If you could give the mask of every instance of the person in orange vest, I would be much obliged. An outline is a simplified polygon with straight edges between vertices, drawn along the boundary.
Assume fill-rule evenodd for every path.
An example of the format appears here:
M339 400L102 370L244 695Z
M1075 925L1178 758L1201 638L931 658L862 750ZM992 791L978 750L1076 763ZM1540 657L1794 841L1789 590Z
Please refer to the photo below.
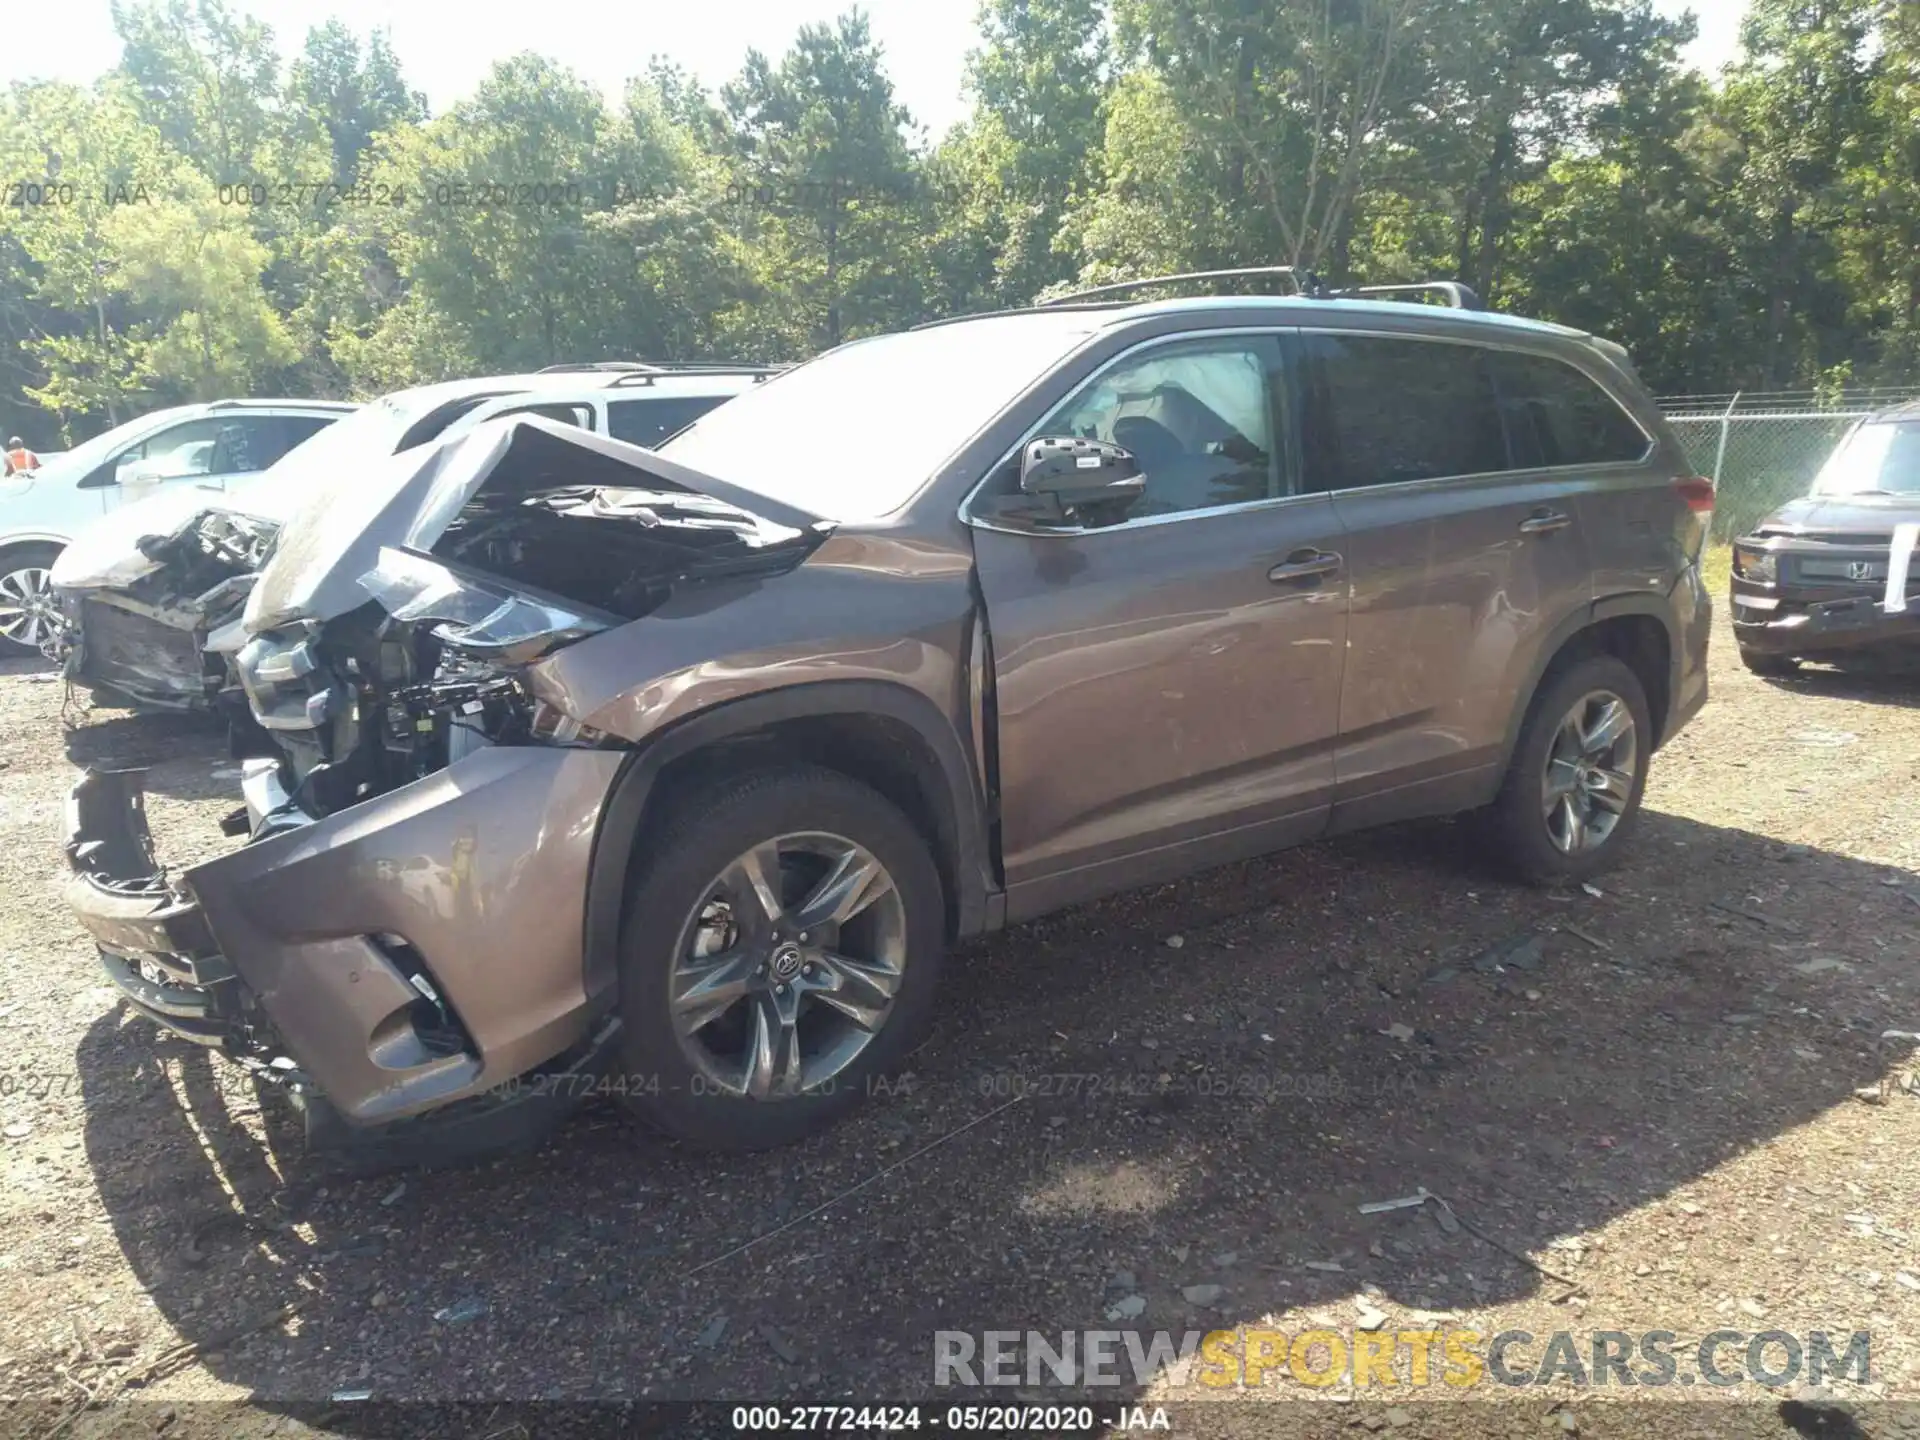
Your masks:
M41 463L37 454L26 447L18 435L9 438L5 455L5 475L23 474L38 469Z

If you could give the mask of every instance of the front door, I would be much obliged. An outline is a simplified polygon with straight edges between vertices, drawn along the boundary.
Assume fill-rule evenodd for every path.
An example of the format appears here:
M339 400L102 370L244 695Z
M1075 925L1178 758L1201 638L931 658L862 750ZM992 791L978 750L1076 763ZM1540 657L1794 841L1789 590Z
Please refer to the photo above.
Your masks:
M1085 436L1125 445L1142 465L1147 492L1124 519L1101 527L1022 528L975 518L975 553L992 648L999 763L1000 826L1011 919L1177 872L1309 838L1323 829L1330 799L1347 606L1340 526L1328 496L1297 494L1274 337L1235 335L1162 342L1114 361L1034 433Z

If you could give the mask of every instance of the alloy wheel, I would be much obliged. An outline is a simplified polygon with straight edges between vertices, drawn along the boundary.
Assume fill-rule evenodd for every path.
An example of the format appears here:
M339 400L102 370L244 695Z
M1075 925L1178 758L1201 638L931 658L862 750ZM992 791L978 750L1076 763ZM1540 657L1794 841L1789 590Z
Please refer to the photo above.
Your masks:
M1571 855L1594 851L1606 843L1631 801L1640 761L1637 731L1631 709L1623 698L1608 690L1595 690L1582 697L1564 716L1553 737L1545 763L1542 790L1542 809L1550 840L1561 853Z
M681 928L669 997L675 1036L710 1092L777 1101L826 1087L864 1051L885 1025L899 990L906 958L906 913L898 889L884 866L867 849L840 836L811 832L785 835L756 846L735 859L706 888Z
M28 566L0 574L0 637L26 648L39 650L58 632L59 624L56 602L50 585L50 571L44 568Z

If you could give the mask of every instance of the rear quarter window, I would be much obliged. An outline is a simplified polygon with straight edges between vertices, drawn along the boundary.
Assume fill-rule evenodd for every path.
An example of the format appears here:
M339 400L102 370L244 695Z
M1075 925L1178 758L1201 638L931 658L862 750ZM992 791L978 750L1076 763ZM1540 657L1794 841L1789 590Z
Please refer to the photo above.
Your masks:
M1644 458L1652 445L1648 437L1607 391L1574 365L1550 357L1506 351L1494 353L1493 364L1503 407L1518 452L1531 452L1541 466L1576 466L1634 462Z

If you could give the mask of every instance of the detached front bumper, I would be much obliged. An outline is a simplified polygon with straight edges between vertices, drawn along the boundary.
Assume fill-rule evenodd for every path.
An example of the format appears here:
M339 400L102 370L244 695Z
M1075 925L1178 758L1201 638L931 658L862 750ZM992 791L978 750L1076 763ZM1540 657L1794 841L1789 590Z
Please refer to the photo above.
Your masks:
M443 1115L471 1125L476 1109L498 1118L530 1101L585 1095L590 1085L547 1083L550 1076L590 1072L611 1038L611 994L589 992L584 953L587 876L602 806L625 756L611 751L501 747L482 750L421 781L313 821L280 794L270 762L250 766L246 785L253 842L169 880L154 860L137 772L90 772L75 786L67 808L68 898L129 1005L158 1024L315 1095L352 1130L372 1131Z

